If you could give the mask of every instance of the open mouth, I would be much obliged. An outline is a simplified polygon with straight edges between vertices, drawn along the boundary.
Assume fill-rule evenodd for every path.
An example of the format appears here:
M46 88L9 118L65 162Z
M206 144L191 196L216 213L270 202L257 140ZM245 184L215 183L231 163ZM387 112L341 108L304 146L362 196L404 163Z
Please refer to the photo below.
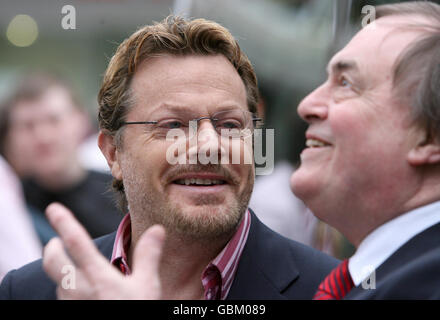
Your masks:
M184 179L178 179L173 181L172 183L180 185L193 186L200 186L198 187L209 186L222 185L228 183L224 180L220 179L216 179L196 178L186 178Z
M183 173L177 174L172 177L171 183L177 185L183 186L198 187L202 188L205 187L213 187L231 184L231 180L225 174L209 172L187 172Z
M306 146L310 148L314 148L327 147L332 145L324 141L313 138L311 138L306 140Z

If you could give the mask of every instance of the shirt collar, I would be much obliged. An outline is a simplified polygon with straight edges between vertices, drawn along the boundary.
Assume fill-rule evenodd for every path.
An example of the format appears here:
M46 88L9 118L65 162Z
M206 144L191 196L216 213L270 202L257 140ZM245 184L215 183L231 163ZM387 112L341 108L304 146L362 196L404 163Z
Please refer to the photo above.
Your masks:
M131 274L130 270L128 267L128 263L127 254L129 250L131 239L131 220L130 215L131 214L127 213L120 223L117 231L113 247L113 250L110 262L117 267L125 274Z
M241 255L248 237L251 221L251 216L249 210L247 210L236 232L223 249L208 265L204 270L201 276L202 284L205 290L205 300L219 299L224 300L227 296L232 285ZM131 221L129 212L123 219L120 224L117 231L110 262L114 265L122 272L127 275L131 274L127 259L127 254L130 246L131 238Z
M380 226L367 236L361 243L355 253L349 260L349 271L355 285L357 286L364 280L386 260L403 245L417 234L440 222L440 200L428 205L415 209L397 217Z

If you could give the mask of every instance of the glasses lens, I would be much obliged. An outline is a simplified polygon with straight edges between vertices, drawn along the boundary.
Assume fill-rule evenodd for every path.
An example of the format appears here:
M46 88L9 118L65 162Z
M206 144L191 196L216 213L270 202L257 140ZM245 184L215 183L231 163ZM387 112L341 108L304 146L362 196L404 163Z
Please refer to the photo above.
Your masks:
M212 116L215 120L215 127L217 131L221 136L235 138L242 138L245 133L247 136L252 129L252 114L244 110L238 109L234 109L230 110L222 111L217 113Z
M253 128L252 113L241 109L230 109L213 114L209 119L211 120L213 126L216 130L218 134L225 137L235 138L242 138L253 134ZM175 129L182 130L184 134L188 136L189 132L189 126L192 124L196 130L196 123L192 123L191 121L195 122L193 116L173 115L172 117L168 117L160 120L155 124L149 125L147 129L156 137L161 138L166 137L171 130L176 131ZM209 118L198 118L200 120Z
M152 133L156 137L166 137L168 133L169 133L172 129L174 133L178 130L184 131L182 132L186 134L188 133L188 127L190 119L189 118L187 119L183 117L179 117L173 116L174 117L167 118L160 120L156 124L151 127L152 131Z

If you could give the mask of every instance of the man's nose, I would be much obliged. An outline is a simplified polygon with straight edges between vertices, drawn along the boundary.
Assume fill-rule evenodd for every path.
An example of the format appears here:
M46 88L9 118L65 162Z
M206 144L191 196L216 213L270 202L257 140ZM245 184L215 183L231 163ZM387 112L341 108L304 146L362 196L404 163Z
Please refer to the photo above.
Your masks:
M210 119L202 119L198 121L197 136L197 150L198 158L200 162L204 162L208 161L211 162L220 163L222 155L226 152L225 151L222 145L220 137L215 128L214 125ZM200 161L201 158L206 158L206 161ZM196 152L193 149L192 152Z
M202 119L198 121L197 136L197 140L199 145L202 145L208 143L217 143L218 145L219 137L219 136L214 126L214 125L210 119Z
M315 121L324 120L328 117L328 106L330 99L329 93L325 83L319 87L312 92L302 100L298 107L297 111L300 117L304 120L309 124Z

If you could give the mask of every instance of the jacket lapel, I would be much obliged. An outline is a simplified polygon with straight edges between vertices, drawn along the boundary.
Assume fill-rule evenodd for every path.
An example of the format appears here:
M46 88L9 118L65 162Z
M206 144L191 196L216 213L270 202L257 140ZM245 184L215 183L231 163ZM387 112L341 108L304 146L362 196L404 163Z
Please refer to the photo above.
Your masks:
M240 260L233 283L227 298L228 300L241 299L239 300L254 299L259 300L264 299L273 300L288 299L281 293L294 281L298 278L299 274L298 268L294 264L294 259L285 255L292 255L290 247L284 242L280 241L279 237L262 223L251 210L251 225L247 241ZM111 259L116 232L95 240L95 242L100 252L109 260Z
M282 293L299 275L298 268L293 264L293 259L285 257L290 254L291 249L277 238L273 232L261 223L251 210L251 225L248 238L239 263L233 284L227 298L228 300L241 299L268 299L272 300L287 299Z
M116 235L116 232L113 232L113 233L103 236L95 240L94 239L95 244L100 252L105 257L110 261L112 255L114 243Z

